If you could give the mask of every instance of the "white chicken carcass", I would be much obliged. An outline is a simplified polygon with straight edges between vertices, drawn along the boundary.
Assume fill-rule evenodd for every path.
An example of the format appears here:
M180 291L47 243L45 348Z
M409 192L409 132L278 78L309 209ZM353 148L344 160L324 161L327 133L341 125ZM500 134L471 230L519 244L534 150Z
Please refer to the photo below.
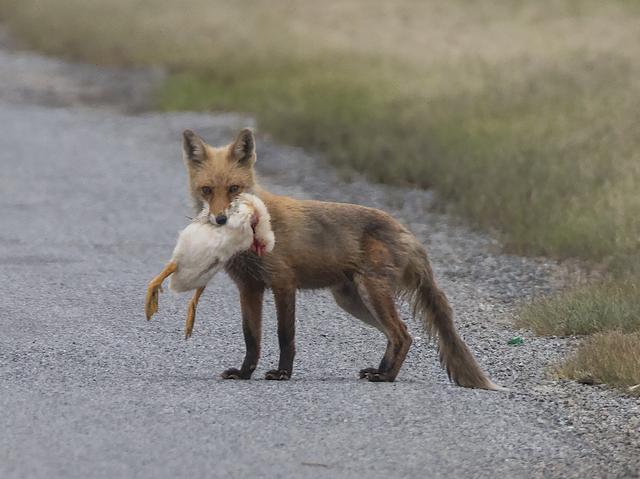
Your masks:
M270 225L270 216L264 203L256 196L242 192L229 206L226 224L220 226L211 220L207 204L199 215L180 233L170 261L159 275L154 278L148 285L145 302L145 313L148 321L158 309L158 295L164 280L171 275L169 288L176 292L196 290L189 304L184 338L189 338L192 333L196 309L200 296L213 276L222 269L227 261L237 253L251 249L259 256L272 251L275 244L275 237Z

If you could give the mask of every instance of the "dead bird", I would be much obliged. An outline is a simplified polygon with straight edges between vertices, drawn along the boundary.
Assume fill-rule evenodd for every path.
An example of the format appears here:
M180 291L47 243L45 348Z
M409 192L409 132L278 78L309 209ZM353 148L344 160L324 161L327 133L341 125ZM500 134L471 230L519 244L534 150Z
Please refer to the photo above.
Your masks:
M158 311L158 298L164 280L171 275L169 288L177 293L196 290L189 304L185 329L185 339L189 338L192 333L198 301L208 282L224 267L225 263L237 253L249 250L260 256L272 251L275 244L275 237L271 227L270 215L264 203L256 196L242 192L229 206L223 226L211 216L207 203L196 218L180 233L170 261L166 265L160 274L148 284L145 301L145 313L148 320Z

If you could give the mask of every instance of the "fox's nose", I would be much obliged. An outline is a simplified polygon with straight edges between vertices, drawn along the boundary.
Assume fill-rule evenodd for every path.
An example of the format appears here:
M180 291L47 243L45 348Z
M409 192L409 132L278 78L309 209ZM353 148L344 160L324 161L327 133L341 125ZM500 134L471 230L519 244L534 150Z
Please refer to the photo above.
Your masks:
M220 214L215 217L215 220L218 225L224 225L227 221L227 216L224 214Z

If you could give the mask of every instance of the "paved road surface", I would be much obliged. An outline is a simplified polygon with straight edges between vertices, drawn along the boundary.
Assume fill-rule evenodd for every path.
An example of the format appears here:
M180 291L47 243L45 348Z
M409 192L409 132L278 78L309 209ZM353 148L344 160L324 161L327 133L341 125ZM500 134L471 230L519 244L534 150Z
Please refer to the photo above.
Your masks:
M517 300L552 290L561 271L554 264L501 255L495 242L429 209L430 193L372 186L361 180L342 184L327 166L294 148L278 146L259 136L259 164L266 184L277 192L384 206L410 226L430 248L438 276L455 306L459 327L495 381L513 388L511 394L467 390L450 385L437 365L435 352L415 325L410 329L417 338L396 384L375 384L357 380L358 369L378 363L385 343L381 335L343 314L324 293L304 293L298 299L298 354L291 382L266 382L261 376L277 362L273 300L265 301L264 354L253 381L222 381L216 374L241 362L243 351L237 294L229 279L219 275L204 295L192 340L181 339L187 297L162 294L159 313L151 323L143 319L143 298L146 282L161 269L189 212L180 148L180 131L188 127L200 132L213 144L227 142L248 120L235 115L155 114L125 115L120 108L98 106L121 91L73 101L77 89L114 82L121 73L73 66L28 54L3 51L0 58L0 478L52 478L299 477L558 477L631 476L638 473L638 401L599 389L548 379L542 370L573 345L570 340L530 338L518 349L505 344L514 331L508 326Z

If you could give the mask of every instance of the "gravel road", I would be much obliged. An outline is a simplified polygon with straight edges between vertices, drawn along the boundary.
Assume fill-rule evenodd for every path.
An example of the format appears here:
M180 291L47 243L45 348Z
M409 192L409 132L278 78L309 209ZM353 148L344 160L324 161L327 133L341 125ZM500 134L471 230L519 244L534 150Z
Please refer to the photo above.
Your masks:
M341 312L326 293L302 293L298 299L298 352L291 382L264 381L261 377L278 362L273 299L265 300L264 353L253 381L222 381L216 374L239 364L244 354L237 291L223 274L215 279L202 298L193 338L186 342L181 336L188 297L164 293L160 299L160 313L149 323L143 318L144 287L169 257L178 231L190 213L180 149L180 130L191 127L213 144L228 143L238 128L252 123L250 118L229 114L220 115L139 113L162 72L110 70L69 64L9 48L5 36L0 39L0 227L0 478L11 478L340 477L638 477L640 462L640 402L611 391L552 379L545 370L575 346L575 340L537 338L510 326L517 303L557 288L565 272L553 262L501 254L499 243L434 210L430 192L376 186L359 179L344 184L326 164L297 148L278 145L258 135L258 163L264 184L274 191L294 196L354 202L385 208L409 226L428 247L440 282L453 304L460 330L494 381L511 389L510 393L475 391L452 386L438 366L434 347L411 322L415 341L397 382L388 385L357 380L358 369L377 364L385 345L384 337ZM509 347L506 340L517 334L525 336L524 346Z

